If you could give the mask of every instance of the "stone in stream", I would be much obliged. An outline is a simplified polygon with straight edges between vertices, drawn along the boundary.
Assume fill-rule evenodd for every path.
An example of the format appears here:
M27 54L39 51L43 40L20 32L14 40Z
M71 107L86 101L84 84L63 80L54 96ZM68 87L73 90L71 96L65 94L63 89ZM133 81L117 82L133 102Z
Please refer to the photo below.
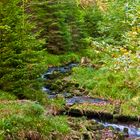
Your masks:
M46 87L42 87L42 91L49 93L47 94L51 93L51 90L50 89Z
M58 90L60 87L61 86L54 83L51 84L51 89L56 90Z
M76 118L72 117L73 118L69 118L69 121L71 121L70 125L72 129L73 130L79 134L83 137L78 139L84 140L85 139L89 140L87 139L94 140L137 140L135 139L139 140L139 137L133 136L132 138L129 134L129 138L127 135L125 135L123 131L118 131L112 126L110 126L106 127L101 124L101 122L99 125L99 122L93 120L93 123L92 121L85 118L80 117ZM77 120L78 121L73 121L73 120ZM128 128L126 127L128 126L123 127L126 128ZM127 129L126 129L126 133L127 131ZM118 124L113 124L116 125ZM121 128L119 129L121 130ZM80 130L82 131L79 131Z
M78 65L78 63L69 63L69 67L71 68L79 66Z
M61 80L59 79L58 79L54 82L58 85L62 85L63 84Z
M78 88L79 86L79 84L77 83L75 83L75 87Z
M118 129L123 133L125 137L140 138L140 130L137 128L133 126L132 128L132 126L117 124L113 124L106 122L98 122L100 123L105 127L110 127L110 126L114 128L116 131Z
M83 93L81 92L77 89L73 89L70 91L74 94L72 95L82 96Z
M44 73L42 77L46 79L49 79L53 74L53 73L56 69L56 67L51 67L53 68L48 68L47 72L45 74Z
M92 125L89 125L87 126L87 130L90 131L102 130L104 127L102 124L96 124Z
M63 95L65 98L71 98L73 95L70 93L64 92Z
M128 128L124 128L123 130L124 136L128 137L129 135L129 134L128 130L129 132Z
M50 99L53 99L57 97L57 95L48 95L49 100Z

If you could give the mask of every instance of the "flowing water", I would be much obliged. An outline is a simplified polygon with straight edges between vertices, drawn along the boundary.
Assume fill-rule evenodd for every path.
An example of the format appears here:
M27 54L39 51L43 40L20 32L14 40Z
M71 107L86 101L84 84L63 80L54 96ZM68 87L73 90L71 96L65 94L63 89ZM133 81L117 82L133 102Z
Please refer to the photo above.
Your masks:
M79 104L82 103L88 103L93 104L91 103L95 104L98 103L103 104L109 102L107 100L98 98L93 98L86 96L74 96L74 97L67 99L66 100L66 105L72 105L76 103L78 104L79 102Z
M105 128L110 127L114 128L113 129L121 132L124 133L125 136L131 139L135 139L140 140L140 128L138 128L132 125L122 124L117 124L106 122L95 120L93 120L100 124L102 124ZM70 106L76 104L88 103L93 104L99 103L100 104L105 104L109 102L108 100L97 98L93 98L86 96L74 96L70 98L68 97L69 93L65 92L62 94L61 94L66 100L66 105ZM48 68L47 72L46 73L42 75L42 78L49 80L54 79L51 76L56 72L63 74L67 73L71 71L73 67L77 67L78 65L78 63L70 63L64 66L56 67L52 67ZM48 98L55 98L57 97L57 93L54 91L50 89L51 85L47 85L42 88L42 91L46 92L48 94Z
M111 127L116 130L121 132L125 134L124 135L131 139L136 139L137 137L137 140L140 140L140 128L138 128L131 124L132 125L126 124L119 124L115 123L117 124L106 122L105 122L93 119L94 121L98 122L98 123L103 125L105 128L110 127Z
M101 103L103 104L108 102L107 100L103 99L96 98L92 98L87 96L74 96L71 98L67 98L69 93L65 92L61 95L64 96L66 99L66 105L72 105L78 103ZM59 72L64 74L69 72L71 71L73 67L77 67L78 65L78 63L70 63L64 66L56 67L52 67L48 68L47 72L41 77L45 78L46 80L53 79L51 78L50 78L52 74L53 76L54 72ZM53 98L57 97L57 94L53 91L50 89L51 85L49 85L42 88L42 90L48 94L48 98Z

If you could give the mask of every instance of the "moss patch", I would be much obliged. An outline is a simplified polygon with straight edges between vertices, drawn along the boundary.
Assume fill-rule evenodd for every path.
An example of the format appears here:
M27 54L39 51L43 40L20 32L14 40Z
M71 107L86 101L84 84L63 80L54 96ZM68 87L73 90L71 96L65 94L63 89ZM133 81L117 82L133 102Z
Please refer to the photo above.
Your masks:
M97 112L101 112L114 114L113 113L114 108L112 104L99 105L85 104L77 104L79 105L75 105L69 108L72 109L77 109L81 111L82 112L86 111L90 111L93 112L91 111Z
M58 116L56 117L49 115L46 116L45 113L46 112L44 108L40 104L26 100L22 100L8 101L4 100L0 102L0 116L1 120L0 121L0 129L1 139L6 139L9 137L13 139L26 139L24 138L30 139L35 136L39 138L40 139L47 139L47 138L52 136L54 132L61 135L61 137L64 137L60 134L62 134L65 136L70 130L69 126L68 128L67 119L64 117Z

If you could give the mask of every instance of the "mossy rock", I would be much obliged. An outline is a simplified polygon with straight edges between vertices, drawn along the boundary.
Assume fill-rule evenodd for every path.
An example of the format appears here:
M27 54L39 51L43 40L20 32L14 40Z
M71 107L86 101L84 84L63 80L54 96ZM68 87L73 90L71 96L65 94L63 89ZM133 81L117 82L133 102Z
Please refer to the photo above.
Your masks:
M93 124L95 125L91 125L87 126L87 130L90 131L102 130L104 127L103 125L99 124Z
M51 89L56 90L57 90L61 87L60 86L54 83L55 84L51 84Z
M59 79L58 78L55 82L55 84L60 85L62 85L63 84L61 80Z

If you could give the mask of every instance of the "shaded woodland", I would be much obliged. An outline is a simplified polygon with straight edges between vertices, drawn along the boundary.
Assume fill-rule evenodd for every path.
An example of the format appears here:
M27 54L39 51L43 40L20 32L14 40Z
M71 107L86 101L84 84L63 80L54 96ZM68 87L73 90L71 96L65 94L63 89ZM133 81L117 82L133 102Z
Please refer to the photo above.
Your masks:
M0 3L0 118L0 139L5 140L20 140L24 139L39 140L76 140L94 140L100 140L109 138L113 140L124 140L140 138L139 124L140 108L139 106L140 102L140 4L139 0L63 0L1 0ZM117 131L115 127L117 124L123 125L125 120L135 127L135 134L131 133L132 128L128 126L124 127L122 131ZM111 123L117 123L116 125L109 126L105 124L103 120L107 120L111 117ZM102 116L101 121L94 119L95 115L99 119L99 113ZM94 120L86 119L91 116ZM78 118L74 117L77 115L81 116ZM124 126L117 126L122 128Z

